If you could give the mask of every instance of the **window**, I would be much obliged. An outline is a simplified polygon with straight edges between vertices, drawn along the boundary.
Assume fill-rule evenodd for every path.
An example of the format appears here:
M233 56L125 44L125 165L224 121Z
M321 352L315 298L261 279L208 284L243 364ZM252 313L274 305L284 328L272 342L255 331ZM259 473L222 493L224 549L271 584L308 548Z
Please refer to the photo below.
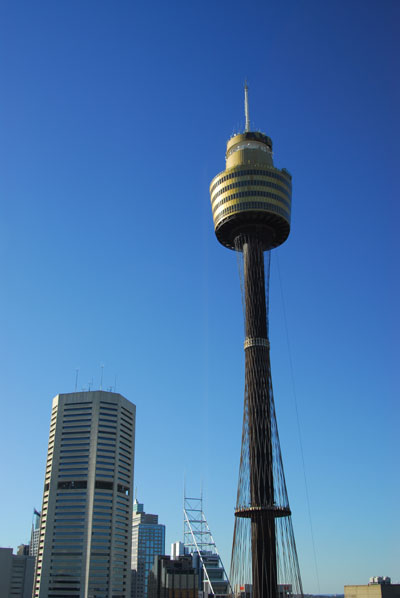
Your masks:
M118 484L117 489L118 492L121 493L125 494L127 497L129 494L129 487L122 484Z
M112 482L97 480L95 482L95 488L102 489L108 489L112 490L113 488L113 484Z
M58 489L72 489L87 488L87 481L67 481L63 482L58 482Z

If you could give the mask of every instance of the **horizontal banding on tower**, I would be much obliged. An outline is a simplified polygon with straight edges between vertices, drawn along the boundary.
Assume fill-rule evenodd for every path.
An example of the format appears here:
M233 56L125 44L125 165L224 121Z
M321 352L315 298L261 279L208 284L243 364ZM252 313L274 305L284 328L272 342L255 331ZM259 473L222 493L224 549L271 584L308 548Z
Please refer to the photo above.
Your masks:
M285 507L274 505L268 505L266 506L245 507L243 508L235 509L235 516L245 518L255 518L260 515L264 513L271 513L275 518L286 517L291 516L291 511L289 507Z
M254 338L246 337L245 341L244 342L244 349L246 349L255 346L262 346L267 348L271 347L268 339L264 338Z

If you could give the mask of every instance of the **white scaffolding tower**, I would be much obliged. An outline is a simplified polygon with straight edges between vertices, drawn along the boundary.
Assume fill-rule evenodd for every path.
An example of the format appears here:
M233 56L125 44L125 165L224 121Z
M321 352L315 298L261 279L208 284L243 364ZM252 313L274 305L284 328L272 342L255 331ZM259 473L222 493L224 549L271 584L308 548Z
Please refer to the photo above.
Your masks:
M204 598L208 598L209 596L222 597L232 596L230 583L203 511L203 498L191 498L184 496L184 539L185 553L190 553L193 557L194 565L198 567L199 571L199 578Z

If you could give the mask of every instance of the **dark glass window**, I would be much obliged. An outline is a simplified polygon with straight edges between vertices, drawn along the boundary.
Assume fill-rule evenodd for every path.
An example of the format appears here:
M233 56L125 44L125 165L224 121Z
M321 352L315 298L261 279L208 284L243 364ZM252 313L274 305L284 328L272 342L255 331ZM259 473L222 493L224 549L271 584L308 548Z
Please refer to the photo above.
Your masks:
M95 488L102 489L113 489L113 484L112 482L97 480L95 482Z
M80 481L77 480L73 481L66 481L58 482L58 489L72 489L87 488L87 481Z

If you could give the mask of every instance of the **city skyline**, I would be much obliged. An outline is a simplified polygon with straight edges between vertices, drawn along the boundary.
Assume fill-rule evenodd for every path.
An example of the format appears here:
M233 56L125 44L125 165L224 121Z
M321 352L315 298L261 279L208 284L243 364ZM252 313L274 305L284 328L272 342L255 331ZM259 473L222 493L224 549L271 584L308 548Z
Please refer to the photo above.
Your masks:
M10 489L0 500L6 516L1 546L15 546L29 540L32 506L41 507L51 401L54 394L73 392L79 367L78 388L113 388L137 404L136 484L142 501L167 527L167 546L181 536L183 480L196 495L203 484L207 516L225 566L229 568L243 401L243 327L239 317L241 300L235 260L216 242L210 223L209 182L221 166L221 151L230 135L244 129L242 86L246 77L251 88L251 124L273 138L279 164L287 165L293 177L293 230L288 242L271 257L271 355L279 430L304 592L342 593L344 584L366 583L371 575L388 575L399 581L396 442L398 414L396 368L399 290L396 270L398 182L396 176L399 83L394 78L399 47L394 25L399 13L398 3L355 2L350 4L288 1L283 7L252 2L249 28L261 30L251 38L244 32L242 4L203 4L202 10L179 2L175 16L167 4L135 7L125 0L113 5L84 1L79 7L46 1L35 7L25 3L3 7L1 78L5 84L0 113L3 136L0 152L4 173L0 181L2 272L2 387L1 450L7 457L1 469ZM316 575L296 415L300 424L319 581ZM196 442L187 433L187 421L200 427L202 452L196 454ZM179 467L164 466L179 454Z

